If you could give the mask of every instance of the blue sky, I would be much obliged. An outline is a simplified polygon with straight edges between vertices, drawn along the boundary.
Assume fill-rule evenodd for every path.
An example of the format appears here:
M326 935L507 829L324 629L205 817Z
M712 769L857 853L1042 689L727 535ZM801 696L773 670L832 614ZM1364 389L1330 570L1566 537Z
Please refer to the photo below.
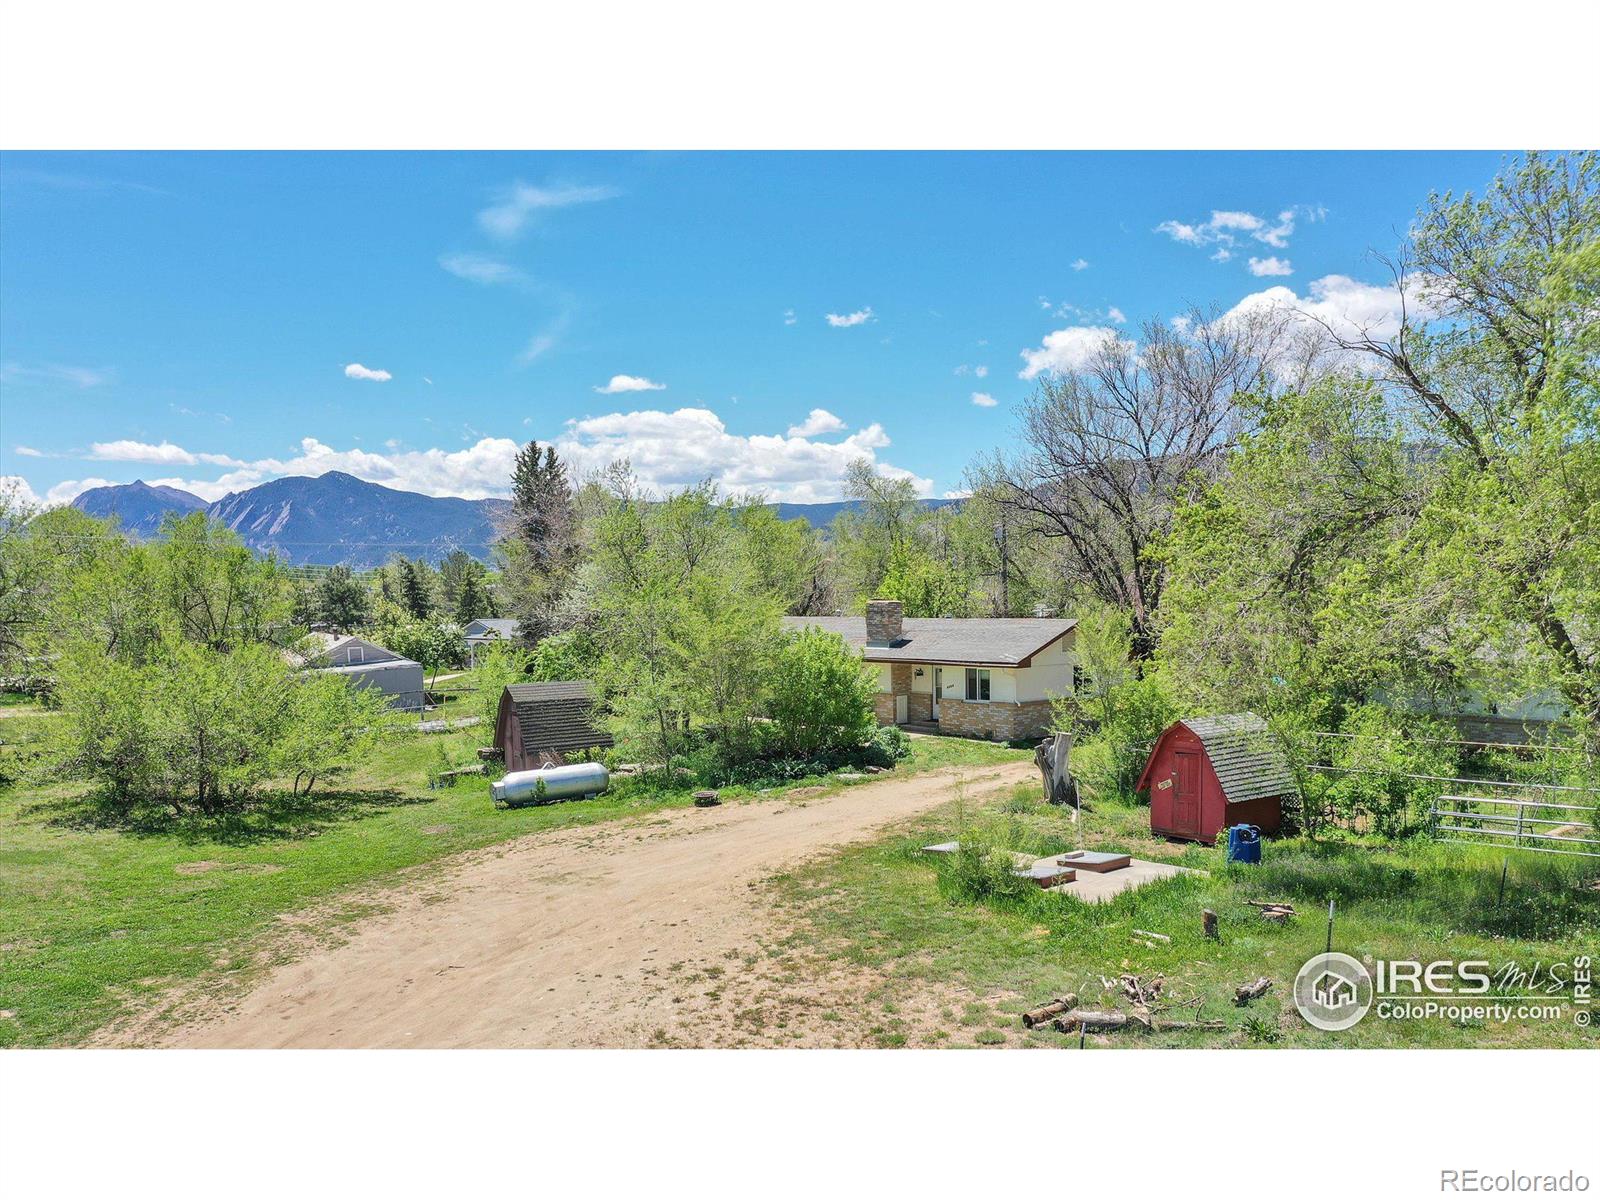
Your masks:
M1393 304L1371 250L1390 250L1429 190L1481 189L1502 163L1500 153L981 153L911 154L66 154L6 153L0 165L0 475L20 477L34 496L57 502L101 481L161 480L212 498L275 476L340 469L396 487L473 497L502 492L518 441L554 441L581 470L626 455L647 483L668 488L710 475L729 487L797 501L835 498L844 464L858 456L913 478L926 495L958 491L972 456L1012 439L1011 409L1039 370L1069 366L1096 334L1183 311L1271 300L1380 324Z

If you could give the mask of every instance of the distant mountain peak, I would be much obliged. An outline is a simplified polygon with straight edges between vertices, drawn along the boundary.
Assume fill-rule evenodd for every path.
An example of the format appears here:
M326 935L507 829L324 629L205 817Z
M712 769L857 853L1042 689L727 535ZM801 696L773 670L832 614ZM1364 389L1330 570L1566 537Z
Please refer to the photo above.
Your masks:
M206 511L209 518L227 526L258 552L271 552L290 564L344 564L360 569L378 566L398 554L437 561L456 548L486 560L495 539L495 518L507 502L426 496L366 481L344 472L331 471L319 476L286 476L226 495L210 504L182 490L139 482L93 489L80 495L72 504L94 516L119 516L123 527L138 536L155 536L167 512Z

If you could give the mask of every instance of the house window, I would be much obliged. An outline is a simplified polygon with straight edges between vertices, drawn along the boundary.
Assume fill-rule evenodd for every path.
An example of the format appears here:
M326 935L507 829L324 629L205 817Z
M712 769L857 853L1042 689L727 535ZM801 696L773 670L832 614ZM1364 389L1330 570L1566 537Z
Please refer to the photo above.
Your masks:
M965 697L967 701L980 702L988 702L991 697L991 688L990 671L986 669L967 668L965 674Z

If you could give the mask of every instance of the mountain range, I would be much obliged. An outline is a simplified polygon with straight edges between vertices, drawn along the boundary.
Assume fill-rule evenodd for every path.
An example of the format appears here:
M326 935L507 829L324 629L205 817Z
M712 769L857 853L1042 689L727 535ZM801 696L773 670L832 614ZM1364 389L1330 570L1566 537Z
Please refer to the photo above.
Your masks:
M272 552L289 564L347 565L360 570L380 565L397 554L436 562L455 548L486 560L508 502L502 499L470 500L452 497L431 497L364 481L335 470L316 477L284 477L208 502L184 490L140 482L89 489L72 501L73 506L95 517L117 517L124 529L140 537L156 536L166 515L201 511L235 531L251 548L263 553ZM773 505L781 519L805 519L815 527L828 526L840 512L855 508L859 502L835 502ZM922 502L932 509L960 501L930 500Z

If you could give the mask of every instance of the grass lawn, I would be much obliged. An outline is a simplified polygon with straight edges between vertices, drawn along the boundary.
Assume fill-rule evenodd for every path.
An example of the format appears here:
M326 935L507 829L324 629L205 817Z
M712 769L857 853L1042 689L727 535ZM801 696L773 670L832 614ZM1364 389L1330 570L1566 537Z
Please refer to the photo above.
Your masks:
M494 808L484 779L430 792L425 783L442 743L456 762L469 761L481 729L437 735L395 733L361 766L308 798L270 797L249 813L230 819L149 818L133 826L100 820L80 785L11 785L0 792L0 1046L76 1045L117 1014L180 982L215 973L237 979L257 964L252 951L279 916L460 852L533 832L635 817L691 803L689 791L618 776L612 790L595 800L509 810ZM899 772L1000 761L1016 753L977 743L919 739ZM0 771L15 770L49 715L17 696L0 722ZM826 777L794 780L774 792L810 785L847 786ZM722 794L733 801L751 795L749 789L729 788Z
M1379 1020L1374 1012L1346 1033L1322 1033L1304 1022L1292 1006L1291 983L1302 964L1324 946L1328 900L1336 901L1334 948L1362 958L1486 960L1492 972L1508 962L1549 964L1600 950L1600 892L1592 889L1600 863L1524 853L1511 855L1503 902L1498 896L1503 855L1490 850L1421 842L1400 846L1372 842L1289 839L1267 842L1263 866L1226 865L1220 848L1172 844L1149 835L1148 808L1100 802L1087 813L1084 845L1206 870L1207 876L1184 876L1147 885L1100 906L1028 888L1015 897L974 898L951 861L924 855L920 846L960 836L964 826L994 845L1044 855L1078 845L1068 812L1045 806L1037 784L977 809L953 804L894 835L776 879L775 894L799 918L790 945L880 972L886 981L874 995L889 1012L927 983L956 984L988 1000L946 1015L951 1027L928 1035L928 1044L1076 1045L1076 1035L1023 1030L1018 1014L1070 990L1082 1007L1129 1010L1117 980L1122 974L1165 975L1165 998L1189 1008L1166 1017L1226 1021L1225 1031L1090 1036L1089 1045L1373 1047L1596 1046L1600 1038L1573 1020L1572 988L1533 1000L1569 1002L1561 1020L1457 1023L1438 1017ZM1301 915L1281 927L1262 919L1246 900L1290 900ZM1234 988L1263 974L1275 982L1265 997L1242 1008L1233 1005ZM1221 918L1219 941L1202 933L1201 910L1210 908ZM1140 938L1135 929L1167 934L1171 942Z

